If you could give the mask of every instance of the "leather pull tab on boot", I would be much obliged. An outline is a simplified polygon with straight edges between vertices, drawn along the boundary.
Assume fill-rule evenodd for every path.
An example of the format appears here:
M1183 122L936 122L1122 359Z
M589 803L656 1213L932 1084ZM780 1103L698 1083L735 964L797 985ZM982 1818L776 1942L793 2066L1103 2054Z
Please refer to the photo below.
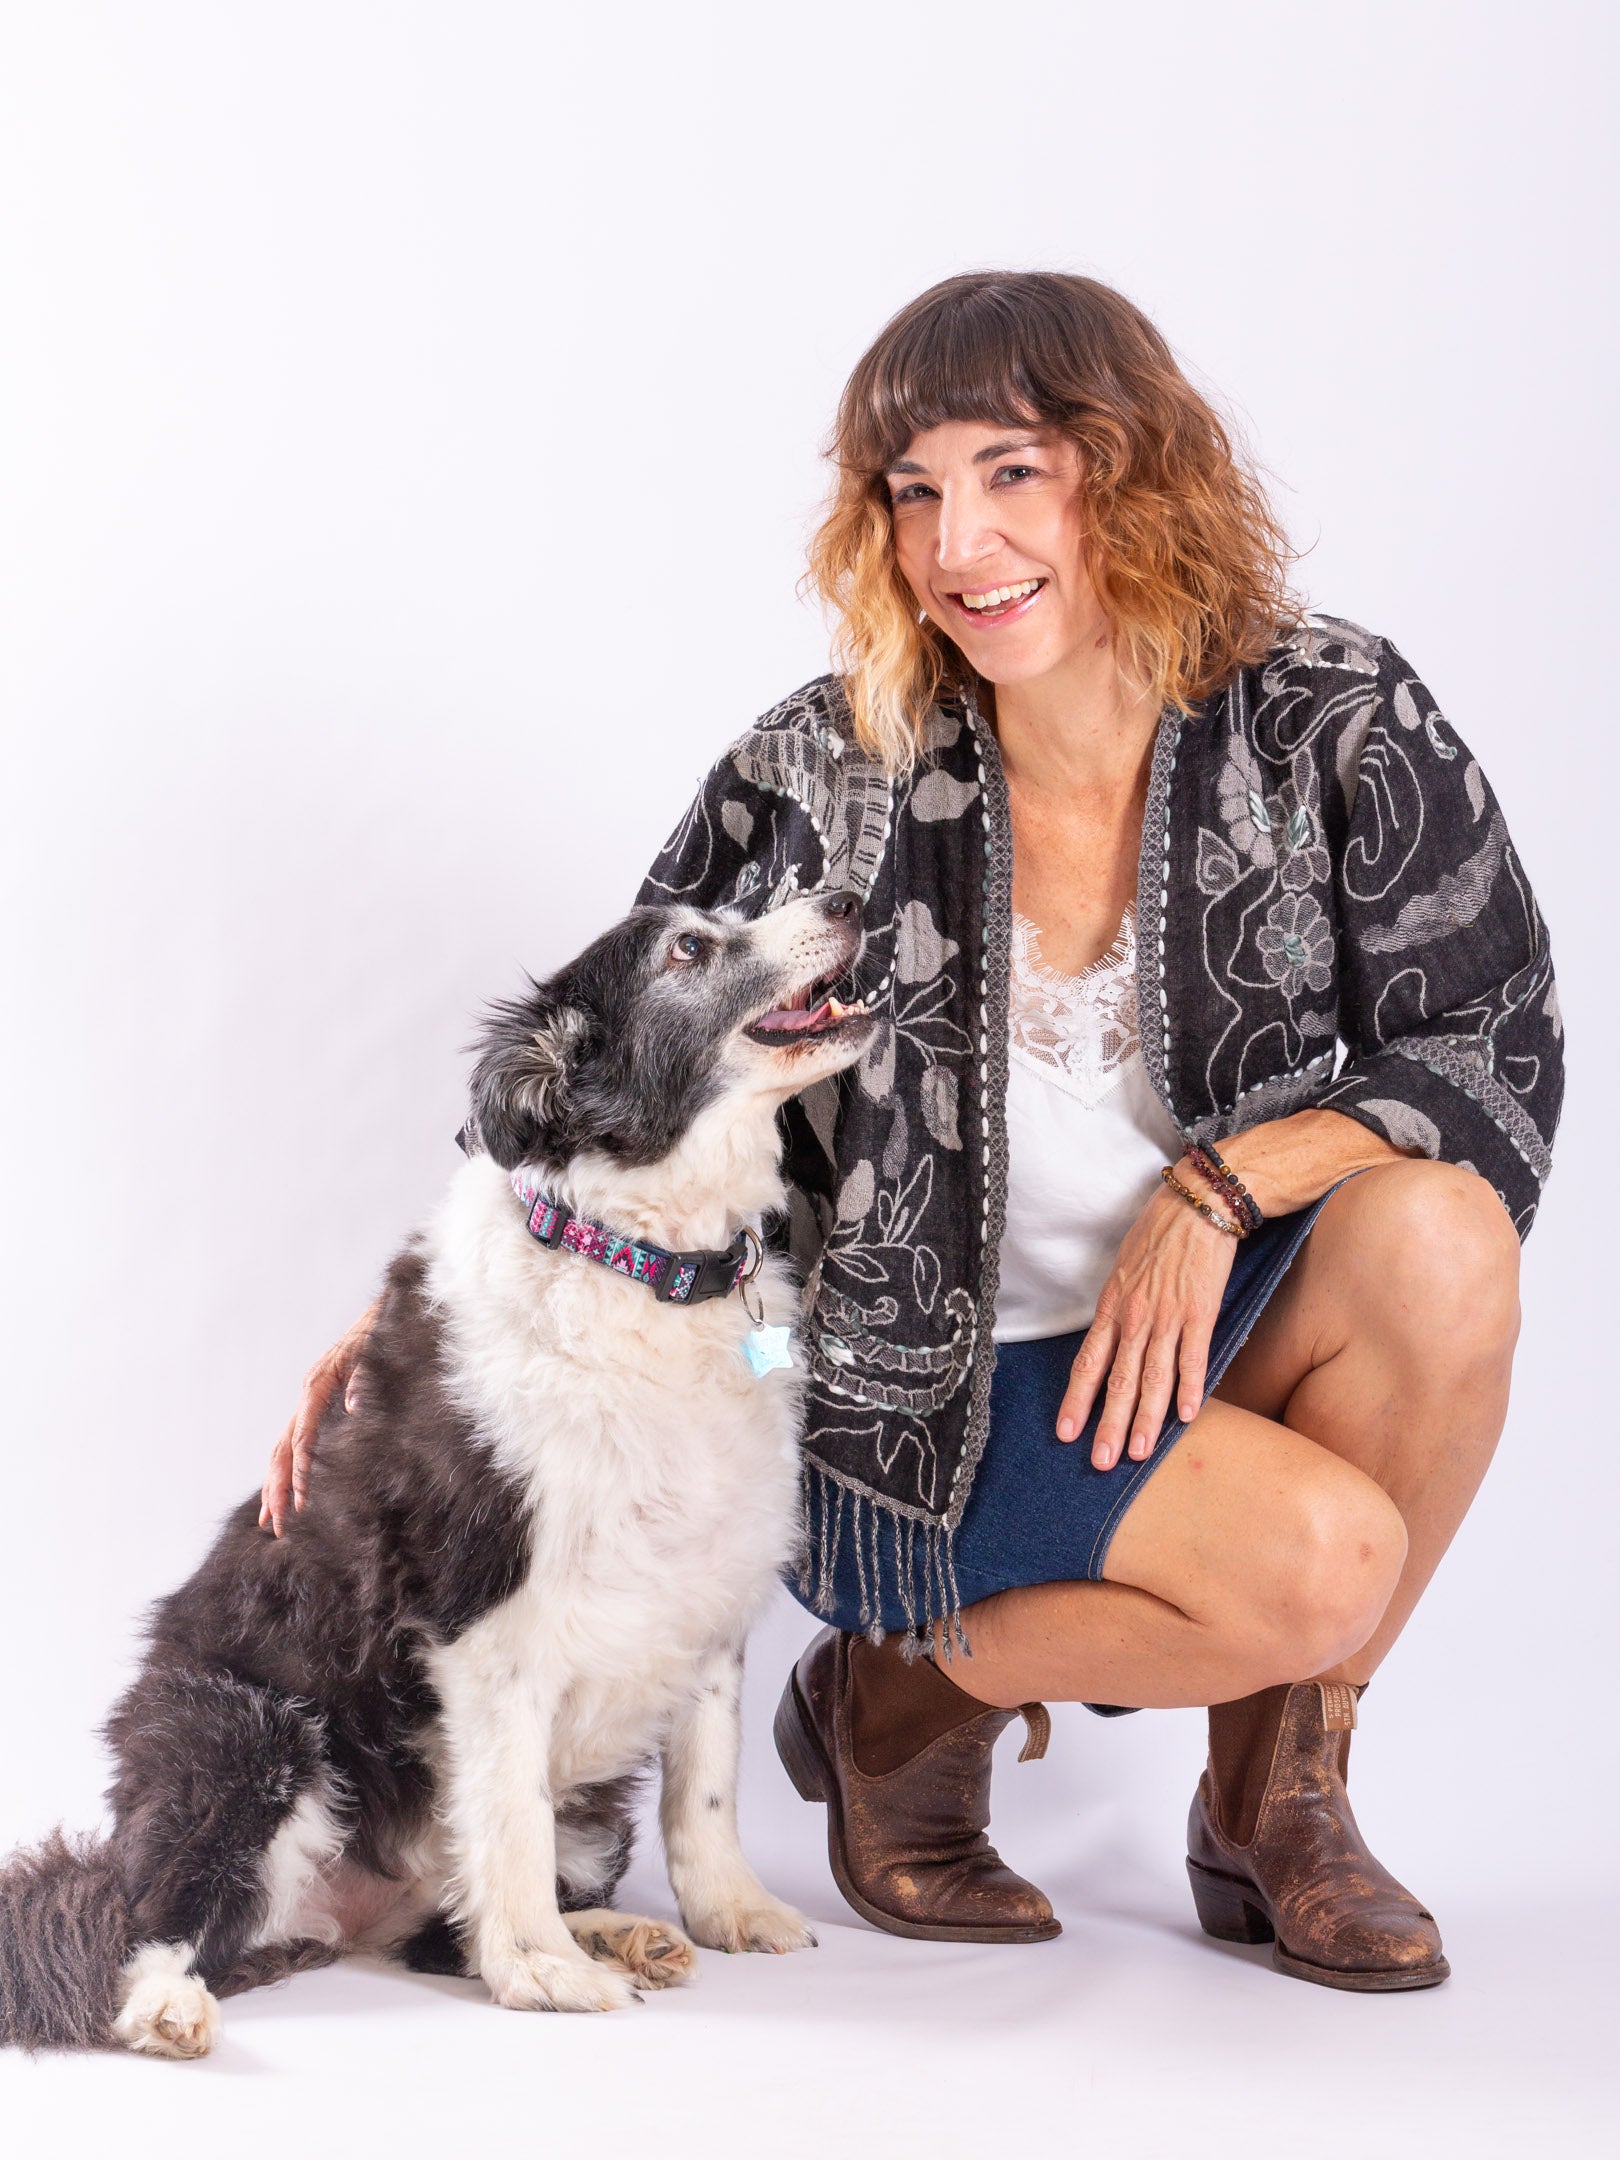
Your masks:
M1026 1728L1026 1736L1017 1759L1020 1763L1043 1758L1047 1751L1051 1730L1050 1713L1043 1703L1035 1702L1019 1706Z
M1322 1708L1324 1730L1329 1733L1353 1732L1357 1727L1358 1690L1353 1684L1317 1682Z

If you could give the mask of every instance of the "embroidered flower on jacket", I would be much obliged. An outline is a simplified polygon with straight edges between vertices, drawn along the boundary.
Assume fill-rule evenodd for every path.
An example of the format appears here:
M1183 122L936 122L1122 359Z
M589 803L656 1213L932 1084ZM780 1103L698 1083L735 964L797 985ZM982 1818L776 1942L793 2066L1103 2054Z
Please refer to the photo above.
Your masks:
M1307 754L1299 753L1293 759L1290 779L1284 783L1277 798L1274 836L1280 862L1281 883L1287 892L1301 892L1315 882L1327 883L1330 875L1330 861L1320 821L1320 783L1317 770Z
M1278 796L1264 797L1263 778L1253 748L1240 739L1231 745L1218 780L1218 803L1230 839L1236 850L1261 869L1274 869L1278 854L1274 834L1283 821Z
M1293 998L1302 988L1323 991L1332 981L1333 931L1317 901L1308 895L1287 893L1269 907L1264 926L1257 932L1257 946L1267 972L1286 997Z

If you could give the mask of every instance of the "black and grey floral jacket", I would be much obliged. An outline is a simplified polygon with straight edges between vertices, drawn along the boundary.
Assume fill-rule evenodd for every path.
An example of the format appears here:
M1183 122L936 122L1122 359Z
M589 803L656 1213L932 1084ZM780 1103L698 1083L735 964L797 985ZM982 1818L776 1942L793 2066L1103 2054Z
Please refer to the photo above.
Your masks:
M1486 776L1395 647L1349 622L1316 614L1188 719L1167 712L1158 728L1141 843L1137 912L1139 1028L1149 1077L1178 1127L1191 1137L1218 1138L1309 1105L1331 1105L1404 1147L1472 1167L1493 1184L1523 1237L1547 1172L1562 1092L1561 1026L1546 929ZM858 750L837 678L822 677L773 708L720 759L651 870L638 897L763 909L818 886L860 893L868 936L856 988L887 1019L861 1063L792 1116L789 1172L814 1222L805 1308L811 1376L805 1450L809 1587L825 1586L839 1538L854 1538L868 1584L893 1576L923 1622L956 1607L950 1548L985 1440L1007 1158L1004 1120L1012 846L1005 788L993 731L966 697L935 708L915 772L895 782Z

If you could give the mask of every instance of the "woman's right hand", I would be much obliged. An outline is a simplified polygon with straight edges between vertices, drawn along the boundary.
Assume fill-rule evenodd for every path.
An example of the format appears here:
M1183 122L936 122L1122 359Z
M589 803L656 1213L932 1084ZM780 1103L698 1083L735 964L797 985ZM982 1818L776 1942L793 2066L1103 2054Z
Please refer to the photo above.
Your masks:
M352 1413L358 1405L356 1373L360 1355L376 1321L380 1304L374 1302L342 1337L307 1372L296 1411L273 1448L269 1469L262 1488L259 1525L281 1536L290 1503L294 1512L304 1508L309 1469L315 1439L323 1416L334 1394L342 1387L345 1409Z

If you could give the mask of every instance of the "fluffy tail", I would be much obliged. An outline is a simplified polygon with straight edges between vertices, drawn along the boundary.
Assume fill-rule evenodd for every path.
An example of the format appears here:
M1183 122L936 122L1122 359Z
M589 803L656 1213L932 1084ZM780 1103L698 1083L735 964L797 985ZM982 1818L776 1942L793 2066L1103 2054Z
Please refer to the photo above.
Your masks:
M108 1844L91 1836L71 1841L58 1830L36 1848L14 1854L0 1869L0 2043L29 2049L98 2047L111 2043L120 1972L132 1949L131 1926L122 1883Z

